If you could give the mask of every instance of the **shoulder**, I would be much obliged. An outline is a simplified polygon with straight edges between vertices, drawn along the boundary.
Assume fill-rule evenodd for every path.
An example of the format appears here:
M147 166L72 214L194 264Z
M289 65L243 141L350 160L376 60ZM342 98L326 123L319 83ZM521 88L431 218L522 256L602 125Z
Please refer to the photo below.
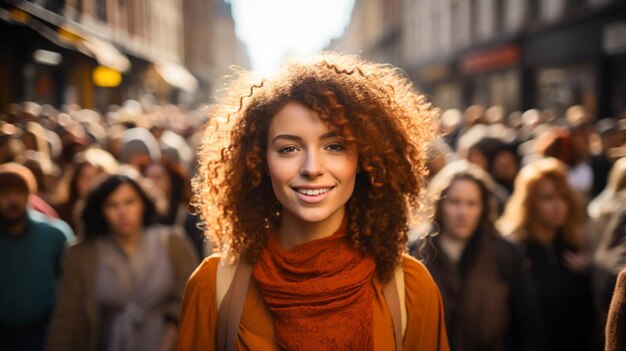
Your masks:
M495 235L494 234L495 239L494 240L496 252L502 254L506 257L510 257L516 259L520 259L523 255L523 250L522 246L520 242L515 242L511 240Z
M206 294L215 295L215 291L217 268L220 261L220 255L214 254L204 259L191 275L188 280L186 289L189 293L198 294Z
M170 248L176 250L182 250L186 249L186 244L188 240L183 232L182 228L176 226L154 225L147 229L147 231L153 232L157 235L161 235L166 245Z
M194 268L198 264L199 260L198 256L190 240L187 236L183 229L177 226L168 226L156 225L148 228L147 231L151 232L155 235L160 236L161 244L164 247L173 263L181 263L187 266L191 264ZM191 271L188 267L184 269Z
M404 271L405 285L407 297L410 294L439 296L439 290L430 273L423 263L412 257L406 254L402 256L402 266Z
M28 216L31 224L37 233L45 234L47 239L64 242L72 237L64 231L65 228L58 224L53 222L53 220L48 218L44 215L32 210L29 210ZM60 222L60 220L55 220Z
M78 241L73 242L66 248L65 253L66 258L70 260L74 260L95 259L97 249L96 246L96 239L83 239Z
M494 245L494 252L498 270L503 278L507 280L516 280L526 265L525 261L526 259L526 250L521 242L515 242L499 236L495 236Z
M407 255L403 255L402 260L402 266L404 271L405 287L404 285L405 309L407 316L406 332L404 336L404 340L405 348L416 349L441 350L448 350L447 343L444 320L443 303L439 289L424 264L414 258Z

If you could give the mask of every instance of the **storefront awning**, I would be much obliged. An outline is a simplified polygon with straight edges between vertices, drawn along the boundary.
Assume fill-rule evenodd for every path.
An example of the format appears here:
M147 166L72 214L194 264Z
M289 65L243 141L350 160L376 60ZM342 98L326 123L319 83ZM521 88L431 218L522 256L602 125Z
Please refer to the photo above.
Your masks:
M177 88L190 92L196 92L198 85L198 81L194 75L189 72L186 68L179 64L172 62L163 62L155 64L155 68L159 75L169 84Z
M25 2L21 2L6 10L2 9L0 18L15 23L28 26L53 43L64 48L75 49L82 53L92 57L96 59L100 65L114 69L120 72L127 72L131 66L130 60L112 44L108 40L100 38L90 34L79 25L68 20L39 6Z
M92 36L84 35L83 38L83 43L100 65L115 69L116 71L125 72L129 70L131 66L130 62L127 56L126 56L118 50L110 43Z

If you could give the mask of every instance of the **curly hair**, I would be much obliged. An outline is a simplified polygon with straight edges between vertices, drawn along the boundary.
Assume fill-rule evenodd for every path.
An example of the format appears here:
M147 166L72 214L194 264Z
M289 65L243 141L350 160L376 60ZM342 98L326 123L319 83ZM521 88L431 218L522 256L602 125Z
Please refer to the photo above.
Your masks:
M225 252L231 262L243 251L250 262L255 262L269 234L278 230L280 205L273 192L265 160L268 130L273 117L289 102L298 102L315 111L345 143L356 146L360 168L353 193L346 206L348 221L347 236L355 247L376 259L378 276L385 281L390 277L406 246L410 221L424 205L422 199L426 173L426 151L431 141L438 136L436 119L439 113L424 96L416 92L409 80L393 67L360 60L356 57L333 53L323 53L308 60L292 61L284 65L282 71L270 78L262 78L245 71L236 71L220 102L211 107L198 152L198 171L192 182L194 193L192 204L201 215L206 235L210 236L217 251Z

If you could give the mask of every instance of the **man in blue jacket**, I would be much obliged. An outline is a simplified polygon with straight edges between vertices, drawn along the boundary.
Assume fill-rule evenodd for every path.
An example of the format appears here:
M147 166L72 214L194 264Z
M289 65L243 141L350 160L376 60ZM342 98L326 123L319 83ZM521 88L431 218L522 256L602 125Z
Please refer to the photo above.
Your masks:
M52 222L33 215L28 208L28 197L37 188L33 174L25 167L16 163L7 163L0 166L0 350L43 350L48 320L56 299L56 280L59 274L60 257L67 240L66 235Z

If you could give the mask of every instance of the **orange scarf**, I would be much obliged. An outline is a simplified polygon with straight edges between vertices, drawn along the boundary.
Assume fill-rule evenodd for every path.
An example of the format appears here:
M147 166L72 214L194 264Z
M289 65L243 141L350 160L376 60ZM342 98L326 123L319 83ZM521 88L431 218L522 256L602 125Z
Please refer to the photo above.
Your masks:
M287 350L373 350L372 334L373 316L372 306L374 295L372 280L376 265L374 259L368 256L365 257L352 247L345 238L345 224L332 236L312 241L298 246L289 251L284 250L280 244L277 235L271 235L267 246L263 249L253 270L253 275L261 292L263 299L273 316L278 345Z

